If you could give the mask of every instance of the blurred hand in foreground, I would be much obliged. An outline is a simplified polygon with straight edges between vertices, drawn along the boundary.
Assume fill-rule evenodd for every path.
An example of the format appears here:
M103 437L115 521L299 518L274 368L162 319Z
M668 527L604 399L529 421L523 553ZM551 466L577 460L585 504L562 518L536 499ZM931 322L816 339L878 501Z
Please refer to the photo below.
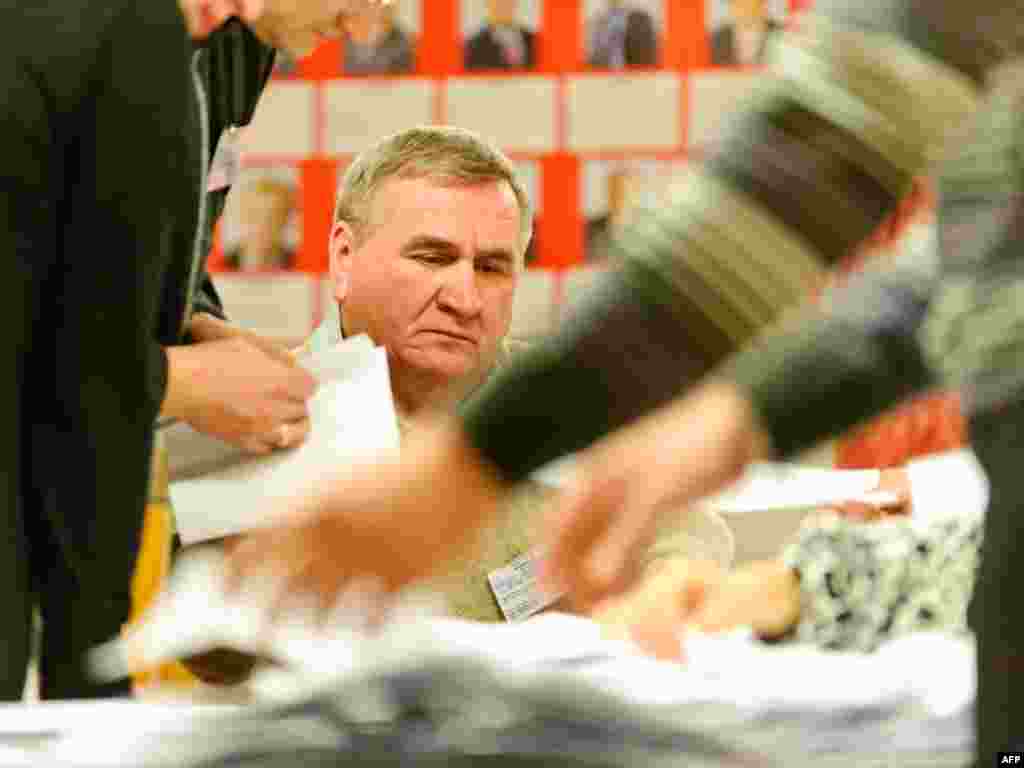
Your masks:
M229 551L229 568L233 585L263 571L281 585L278 611L286 610L289 602L301 602L313 595L323 616L332 608L340 595L352 585L372 585L382 600L432 573L469 544L478 528L493 518L505 488L452 421L425 425L403 443L402 458L354 468L300 508L286 525L250 534Z
M685 632L691 629L712 635L748 626L759 637L777 637L783 635L798 621L800 613L799 583L793 571L778 561L759 561L748 564L730 573L724 573L711 561L690 561L668 564L634 590L600 604L591 617L603 625L610 636L630 640L644 652L663 660L685 660Z
M548 553L544 576L552 588L567 591L576 610L588 611L601 601L627 590L637 574L636 565L662 513L690 508L698 500L725 487L737 479L748 462L767 456L766 443L757 427L751 407L734 385L713 381L597 443L578 457L577 483L554 508L548 524Z

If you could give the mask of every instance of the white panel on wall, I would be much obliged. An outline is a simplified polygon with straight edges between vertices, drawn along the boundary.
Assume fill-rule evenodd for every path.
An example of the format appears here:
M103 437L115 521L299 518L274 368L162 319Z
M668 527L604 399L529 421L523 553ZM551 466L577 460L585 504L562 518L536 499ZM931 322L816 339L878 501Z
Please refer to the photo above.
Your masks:
M553 330L556 319L555 295L554 291L555 281L550 271L541 269L528 269L521 274L516 291L509 337L516 339L535 339L547 335Z
M272 81L262 95L251 123L243 132L242 145L245 153L265 155L307 155L313 152L314 89L312 84L292 81Z
M571 148L578 151L596 151L625 148L675 149L681 142L680 127L681 82L676 73L649 74L580 76L570 79L568 92L568 140Z
M301 273L252 274L240 273L222 273L214 276L214 282L229 317L242 327L268 336L295 342L304 339L312 329L320 281Z
M325 150L331 154L345 154L361 152L385 136L414 126L433 122L433 84L429 79L409 79L396 80L340 80L332 82L326 87L325 102Z
M690 77L690 107L688 139L689 144L696 147L711 145L718 141L734 116L737 108L750 96L755 86L770 76L762 71L712 70L695 72Z
M446 118L448 123L476 131L508 151L531 152L545 152L555 149L555 127L556 87L554 79L539 77L507 78L482 78L452 79L448 81Z

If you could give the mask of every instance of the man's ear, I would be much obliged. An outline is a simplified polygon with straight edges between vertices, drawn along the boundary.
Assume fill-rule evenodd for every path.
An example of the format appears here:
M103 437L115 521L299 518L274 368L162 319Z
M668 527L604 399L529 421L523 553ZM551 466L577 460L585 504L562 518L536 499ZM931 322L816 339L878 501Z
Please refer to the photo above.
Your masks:
M355 240L353 230L349 224L339 220L333 226L329 243L330 271L334 285L333 294L335 299L339 302L344 302L349 291L352 263L355 247Z

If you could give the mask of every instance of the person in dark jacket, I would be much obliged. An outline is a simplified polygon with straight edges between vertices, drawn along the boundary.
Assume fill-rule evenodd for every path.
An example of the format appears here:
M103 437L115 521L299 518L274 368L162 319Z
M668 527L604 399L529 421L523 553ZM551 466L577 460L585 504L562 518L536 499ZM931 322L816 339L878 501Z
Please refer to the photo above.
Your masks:
M83 652L117 634L130 612L130 587L147 487L154 426L159 416L184 419L201 430L259 452L295 444L308 430L305 403L316 385L287 355L227 324L204 266L214 222L223 206L231 174L209 169L215 153L231 155L232 128L247 123L273 64L273 45L303 55L323 36L338 34L344 9L334 0L196 0L90 3L79 0L42 0L31 5L0 0L0 20L10 36L3 72L6 99L0 131L9 154L2 173L0 220L11 305L3 329L11 390L3 399L5 435L0 576L7 619L0 663L0 699L19 699L24 689L33 611L37 606L43 622L40 693L45 699L121 695L124 687L94 685L84 672Z
M769 39L780 28L780 24L768 15L767 0L730 0L731 20L715 29L710 37L711 63L716 66L749 66L763 63Z
M593 67L618 69L632 67L648 67L657 65L657 35L651 14L641 9L632 9L622 0L609 0L607 9L591 20L588 35L588 64Z
M517 20L517 0L487 0L488 21L480 30L465 42L465 69L470 70L509 69L532 69L535 63L534 46L536 34Z
M396 17L396 6L392 3L373 13L353 15L348 25L344 48L342 70L345 74L360 75L408 73L413 70L415 63L414 47L410 35Z

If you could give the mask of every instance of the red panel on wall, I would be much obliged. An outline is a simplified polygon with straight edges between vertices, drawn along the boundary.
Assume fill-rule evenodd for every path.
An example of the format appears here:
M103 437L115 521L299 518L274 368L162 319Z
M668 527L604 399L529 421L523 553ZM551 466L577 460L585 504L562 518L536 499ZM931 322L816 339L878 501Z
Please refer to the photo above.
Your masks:
M541 177L540 192L542 201L540 218L537 227L537 238L540 250L533 266L548 268L562 268L581 264L583 255L583 230L580 211L580 160L574 155L560 153L547 156L540 160Z
M559 2L548 2L544 4L540 27L538 31L538 69L543 72L556 72L573 70L583 65L582 10L580 0L559 0Z
M319 158L312 158L301 162L303 229L302 247L296 259L296 268L301 271L317 274L326 272L328 267L328 247L333 211L333 204L337 175L335 161Z
M320 45L312 54L299 61L299 72L303 78L313 80L323 80L336 77L340 71L343 51L343 43L339 40L329 40Z
M705 29L705 2L680 2L669 0L665 3L666 28L663 59L667 69L688 69L707 65L710 60Z
M213 241L207 264L207 268L209 272L216 272L224 269L224 255L222 237L221 233L222 227L219 220L214 229Z
M461 36L459 26L460 15L459 0L424 0L422 7L422 32L420 36L417 57L418 71L424 74L446 75L458 72L462 65Z

